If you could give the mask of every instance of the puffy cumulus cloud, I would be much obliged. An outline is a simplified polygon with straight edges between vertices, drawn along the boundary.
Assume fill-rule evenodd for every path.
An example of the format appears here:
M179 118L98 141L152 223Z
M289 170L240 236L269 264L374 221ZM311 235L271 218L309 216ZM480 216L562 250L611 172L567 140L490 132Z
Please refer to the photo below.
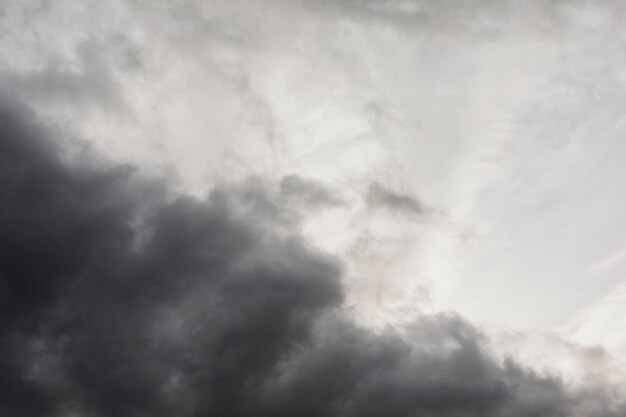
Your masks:
M585 416L623 416L624 408L609 390L570 390L555 376L541 376L509 359L498 360L491 355L480 332L457 315L424 316L403 329L373 333L352 323L342 311L341 262L312 248L280 214L279 199L248 192L262 187L218 187L203 199L175 194L162 185L139 178L132 169L113 167L94 159L87 162L73 160L52 134L41 129L33 113L3 103L0 112L0 415L20 417L57 416L378 416L382 415L458 417ZM311 184L291 178L285 187L311 191Z

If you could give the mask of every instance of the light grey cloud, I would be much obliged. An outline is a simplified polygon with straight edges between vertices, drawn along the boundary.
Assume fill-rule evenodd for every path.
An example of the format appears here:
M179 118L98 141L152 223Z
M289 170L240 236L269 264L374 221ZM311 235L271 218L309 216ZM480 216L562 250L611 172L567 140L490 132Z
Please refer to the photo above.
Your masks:
M312 208L335 207L344 204L337 191L334 191L320 183L294 175L290 175L283 178L280 183L280 195L288 201L294 202L294 204Z
M415 197L409 195L396 192L390 190L378 183L371 183L368 189L366 199L367 204L372 208L384 208L393 212L416 215L429 213L431 210Z
M130 116L122 81L127 75L135 73L141 68L141 52L124 36L118 33L104 35L102 39L91 39L79 42L74 47L71 61L60 55L45 56L44 61L30 68L21 68L8 64L0 73L0 85L4 92L11 92L34 104L39 103L45 107L54 106L67 106L80 112L85 106L95 107L109 115L118 116L124 115Z
M592 5L582 0L570 2L561 0L546 2L535 0L520 2L508 0L503 1L477 0L459 2L452 0L439 1L435 0L324 0L320 1L302 0L298 3L305 5L309 10L324 13L337 14L356 21L370 21L413 32L435 32L489 39L493 40L511 35L528 34L531 30L538 34L549 34L566 28L572 23L589 12L590 18L585 23L593 25L593 14L597 12L623 14L626 10L623 5L614 0L600 0Z

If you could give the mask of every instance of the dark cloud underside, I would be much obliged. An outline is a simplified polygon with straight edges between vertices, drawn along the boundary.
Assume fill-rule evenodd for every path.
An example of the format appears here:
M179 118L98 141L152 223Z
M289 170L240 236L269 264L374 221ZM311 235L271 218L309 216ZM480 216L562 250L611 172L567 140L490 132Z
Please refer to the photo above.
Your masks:
M23 417L54 416L124 417L129 416L321 416L529 417L585 415L603 417L625 415L600 392L571 395L557 379L540 377L510 360L500 363L484 352L482 335L457 316L436 316L417 320L404 337L392 332L374 335L350 322L341 312L340 262L314 250L296 233L272 233L272 224L261 224L262 217L233 203L245 197L229 198L239 190L220 189L203 200L168 194L166 189L147 185L128 169L87 169L87 164L65 163L58 148L27 111L3 104L0 113L0 416ZM301 194L322 204L338 202L320 188L293 178L283 182L283 192ZM374 190L379 201L419 211L416 201Z

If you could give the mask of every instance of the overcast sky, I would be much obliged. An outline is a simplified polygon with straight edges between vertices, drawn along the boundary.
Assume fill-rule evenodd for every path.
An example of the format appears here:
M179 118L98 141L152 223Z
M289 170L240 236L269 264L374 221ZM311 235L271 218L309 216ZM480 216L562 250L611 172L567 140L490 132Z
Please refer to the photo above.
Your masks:
M626 6L619 1L359 0L3 0L0 4L1 190L0 290L6 342L0 346L6 378L0 385L17 387L0 399L0 415L31 416L247 415L617 416L624 411L618 387L626 376L626 158ZM357 358L343 370L346 380L312 396L332 376L331 365L345 356ZM235 361L228 367L198 353L204 350L213 358ZM392 397L386 410L372 399ZM165 359L164 369L150 370L151 364Z

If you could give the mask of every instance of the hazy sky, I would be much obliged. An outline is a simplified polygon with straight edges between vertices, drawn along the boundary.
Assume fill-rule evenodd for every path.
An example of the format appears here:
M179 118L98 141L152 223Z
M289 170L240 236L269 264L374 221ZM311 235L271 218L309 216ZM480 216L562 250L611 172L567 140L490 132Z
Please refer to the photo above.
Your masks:
M16 399L43 388L39 408L29 409L0 395L0 415L108 416L169 415L250 415L223 398L199 401L198 392L213 391L216 377L231 380L225 391L261 415L546 416L619 416L621 405L604 409L592 401L622 401L611 385L626 377L626 228L626 28L626 5L616 0L491 1L487 0L3 0L0 4L0 86L4 169L0 166L5 204L1 206L0 293L12 342L0 347L6 362L23 344L36 353L7 374L36 385L10 395ZM357 356L346 379L375 381L371 387L333 386L340 397L297 399L329 375L309 376L316 362L342 361L335 355ZM230 334L248 334L246 349L273 351L287 370L270 374L259 364L277 361L273 355L237 353L243 370L231 371L196 358L204 343L218 357ZM455 400L432 399L445 390L436 381L466 379L464 362L481 363L485 383L474 390L458 385ZM164 339L135 370L123 366L142 352L138 347L115 353L112 346L144 343L132 338L133 325ZM121 278L81 252L83 245L133 278L127 296ZM130 394L110 388L127 370L146 391ZM384 398L389 390L405 399L385 410L367 402L368 389ZM283 306L267 314L277 325L238 322L243 311L261 313L276 304ZM114 310L131 324L114 326L115 344L106 337L105 315ZM460 344L459 362L430 353L429 348L446 350L448 335ZM285 358L274 351L285 340L308 346ZM263 390L241 386L255 367L261 369ZM148 373L149 362L172 358L171 367ZM13 259L44 258L38 271ZM499 363L514 352L518 371ZM196 268L217 279L198 282ZM309 345L300 339L305 328L315 335ZM212 334L212 316L227 317ZM65 342L83 337L83 345L65 349ZM297 324L276 319L303 313ZM83 309L91 311L90 319L74 323ZM342 319L318 318L329 308ZM124 370L106 374L107 360ZM274 282L265 275L284 274L286 282ZM195 366L208 370L201 377L187 371ZM167 387L151 385L158 377L170 381ZM324 408L344 397L342 409ZM374 347L351 352L354 342ZM269 347L256 346L255 338L268 340ZM550 386L539 401L538 386ZM153 282L143 277L158 269ZM67 388L45 391L56 383ZM243 303L241 311L227 303ZM66 266L64 258L81 266Z

